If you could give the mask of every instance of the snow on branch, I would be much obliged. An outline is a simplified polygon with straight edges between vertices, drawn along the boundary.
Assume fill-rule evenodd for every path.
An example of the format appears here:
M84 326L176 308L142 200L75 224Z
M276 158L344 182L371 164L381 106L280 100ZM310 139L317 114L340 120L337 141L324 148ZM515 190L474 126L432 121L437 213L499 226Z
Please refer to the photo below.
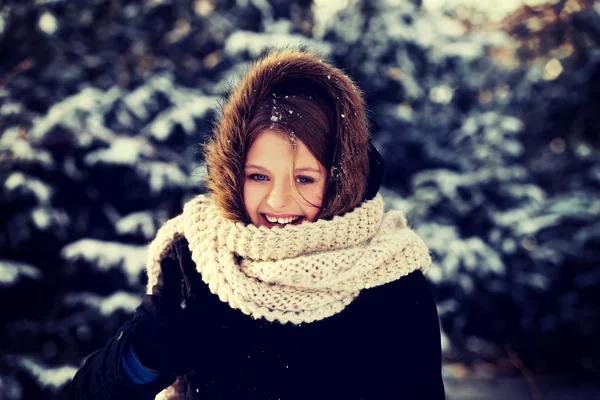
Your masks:
M25 263L14 261L4 260L0 260L0 287L13 286L23 277L35 280L41 280L43 273L35 267Z
M64 247L61 252L62 258L68 261L73 262L81 261L100 272L105 272L114 269L118 269L122 271L131 286L136 286L140 284L140 277L145 269L147 254L147 246L139 246L129 245L113 242L109 242L93 239L81 239Z

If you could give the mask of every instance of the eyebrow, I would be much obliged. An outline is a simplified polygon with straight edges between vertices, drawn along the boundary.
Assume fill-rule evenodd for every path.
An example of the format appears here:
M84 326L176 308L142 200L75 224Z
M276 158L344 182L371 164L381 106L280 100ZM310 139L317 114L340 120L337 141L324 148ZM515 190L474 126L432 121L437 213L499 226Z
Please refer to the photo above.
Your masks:
M311 172L320 174L320 170L310 167L304 167L300 168L296 168L295 171L298 172ZM251 164L247 164L245 167L246 169L253 168L267 172L270 172L265 168L257 165Z

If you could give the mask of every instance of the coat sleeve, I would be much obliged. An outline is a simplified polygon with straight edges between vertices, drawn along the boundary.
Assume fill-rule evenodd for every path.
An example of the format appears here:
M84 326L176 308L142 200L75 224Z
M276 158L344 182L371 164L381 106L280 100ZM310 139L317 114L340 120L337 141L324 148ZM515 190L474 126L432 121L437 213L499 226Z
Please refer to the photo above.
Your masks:
M360 392L360 399L417 399L440 400L445 398L441 369L441 339L437 308L428 282L420 271L416 271L400 279L377 288L370 289L364 294L371 297L367 303L372 310L369 317L364 320L368 325L365 329L370 333L365 336L370 339L361 347L362 357Z
M69 400L78 399L102 400L107 399L154 399L156 395L175 381L175 375L160 375L156 381L146 384L135 384L124 372L122 366L123 357L138 320L135 316L139 314L136 310L133 318L124 324L104 347L89 356L84 364L76 374L71 384L69 395ZM152 287L152 293L160 296L164 284L162 274L159 270L155 278L155 283ZM171 251L176 255L181 254L181 246L188 245L184 238L174 241ZM185 278L188 283L192 280ZM191 259L185 261L190 264ZM143 307L140 304L139 310Z
M124 373L122 366L123 355L133 329L134 321L128 321L120 328L115 336L107 343L105 347L91 354L77 373L71 383L68 399L72 400L77 399L102 400L107 399L153 399L163 389L174 382L174 376L161 376L154 382L143 385L135 384Z

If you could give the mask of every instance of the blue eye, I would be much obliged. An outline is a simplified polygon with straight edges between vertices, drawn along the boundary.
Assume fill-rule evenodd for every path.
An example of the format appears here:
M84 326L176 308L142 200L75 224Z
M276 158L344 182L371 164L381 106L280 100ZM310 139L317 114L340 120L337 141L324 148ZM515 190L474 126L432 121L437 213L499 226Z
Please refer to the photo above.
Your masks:
M297 178L297 179L300 184L307 184L312 183L314 182L312 178L307 177L303 176L301 176Z
M267 177L265 175L259 174L252 174L248 176L250 177L249 178L256 181L263 181L267 180Z

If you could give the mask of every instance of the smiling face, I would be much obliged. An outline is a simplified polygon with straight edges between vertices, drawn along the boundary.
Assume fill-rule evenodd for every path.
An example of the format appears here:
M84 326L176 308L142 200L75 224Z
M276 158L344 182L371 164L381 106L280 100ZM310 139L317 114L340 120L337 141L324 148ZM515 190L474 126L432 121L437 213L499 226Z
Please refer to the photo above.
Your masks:
M294 225L307 221L313 221L319 212L323 201L326 179L326 169L313 155L301 140L295 139L296 155L289 140L281 134L272 130L265 130L256 137L246 156L244 190L244 205L247 213L254 225L271 228L284 226L289 223ZM294 168L293 178L291 174L291 168Z

